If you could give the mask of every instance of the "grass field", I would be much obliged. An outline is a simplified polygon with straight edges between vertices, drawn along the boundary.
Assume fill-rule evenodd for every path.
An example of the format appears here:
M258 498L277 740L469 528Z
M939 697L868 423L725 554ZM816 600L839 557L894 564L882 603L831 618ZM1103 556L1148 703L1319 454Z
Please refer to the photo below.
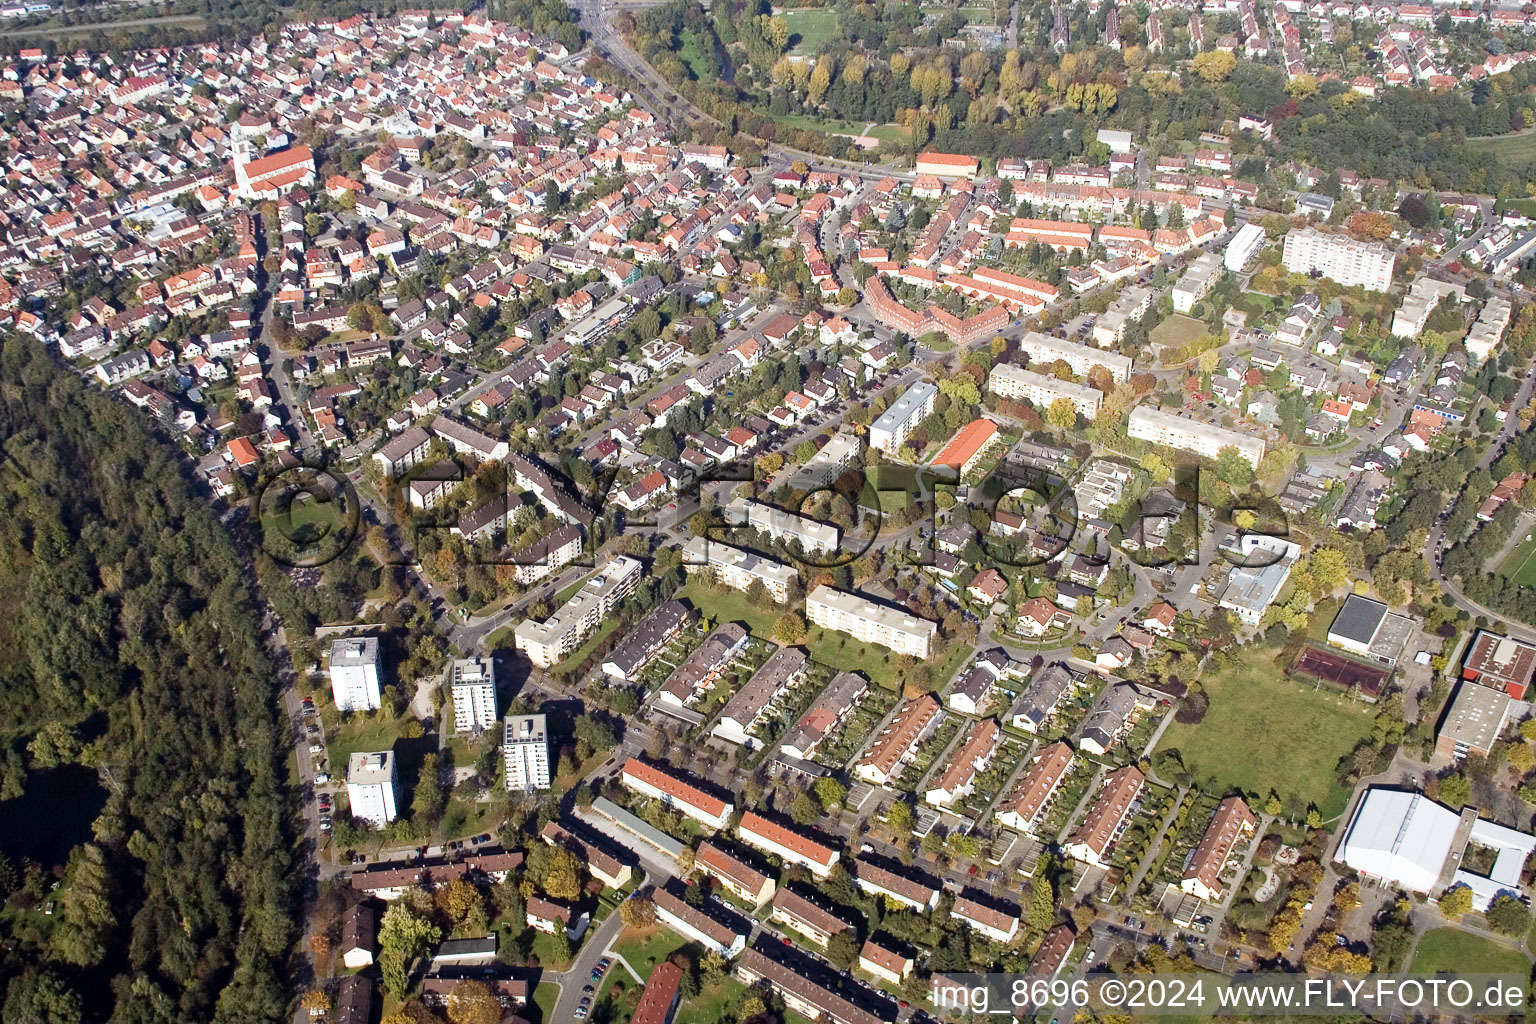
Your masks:
M648 979L652 969L673 952L687 945L686 941L668 929L658 925L647 929L626 928L611 946L613 952L624 958L642 979ZM614 966L613 971L622 971L620 967Z
M1178 749L1197 781L1216 792L1234 786L1263 797L1273 787L1283 799L1292 797L1319 808L1325 820L1343 813L1349 794L1337 784L1334 771L1339 760L1370 734L1371 714L1341 695L1285 680L1269 653L1251 652L1247 660L1225 674L1202 679L1211 702L1207 715L1199 725L1171 723L1158 749ZM1274 772L1275 765L1287 766L1283 773Z
M1498 567L1498 573L1518 585L1536 587L1536 533L1532 533L1531 538L1520 542Z
M533 1024L553 1024L553 1011L557 1004L560 993L559 987L552 983L545 982L537 985L534 991L532 1001L537 1011L537 1020Z
M1180 314L1173 314L1157 325L1150 333L1150 340L1155 344L1176 348L1181 348L1207 332L1205 322Z
M814 54L837 30L837 14L833 8L808 8L784 11L783 16L789 28L791 47L793 53Z
M1525 163L1536 159L1536 131L1512 135L1472 138L1467 139L1465 144L1468 151L1474 153L1491 153L1507 163Z
M693 33L685 29L681 34L681 45L678 53L679 57L688 68L693 78L700 81L709 81L710 74L704 63L703 54Z
M804 645L813 659L838 671L857 670L874 682L889 686L897 685L898 656L884 648L859 642L846 634L830 632L812 625ZM743 592L731 591L717 593L695 581L691 581L675 595L709 617L716 624L733 621L746 623L752 636L771 638L778 618L784 610L774 605L754 605Z
M1414 956L1410 970L1414 974L1431 974L1443 971L1519 974L1523 976L1530 970L1531 962L1524 954L1491 940L1448 927L1429 931L1422 936Z

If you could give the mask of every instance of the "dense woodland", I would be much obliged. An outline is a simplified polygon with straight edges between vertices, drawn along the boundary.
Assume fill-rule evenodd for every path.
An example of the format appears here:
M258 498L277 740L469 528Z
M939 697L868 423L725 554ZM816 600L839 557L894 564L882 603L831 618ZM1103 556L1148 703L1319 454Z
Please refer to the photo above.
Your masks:
M176 449L153 438L144 417L54 362L38 341L13 335L0 352L0 640L7 654L0 672L0 735L4 796L16 797L32 773L71 763L95 769L106 792L104 809L64 870L0 857L0 894L8 901L0 920L0 1017L15 1024L248 1022L280 1020L288 1007L282 976L293 942L293 866L281 784L273 669L261 645L262 632L240 556L207 504L192 490ZM58 907L46 920L37 906L46 897ZM48 892L51 871L64 877L56 892Z

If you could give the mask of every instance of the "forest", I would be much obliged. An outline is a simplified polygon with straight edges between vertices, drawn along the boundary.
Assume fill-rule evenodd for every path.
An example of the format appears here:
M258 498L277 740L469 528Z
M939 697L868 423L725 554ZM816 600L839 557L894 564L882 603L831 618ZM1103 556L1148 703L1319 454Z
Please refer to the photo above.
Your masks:
M294 868L276 714L275 674L262 645L262 625L241 555L185 474L178 450L154 436L146 420L54 361L34 338L11 336L0 353L0 641L9 655L0 671L0 798L15 798L35 776L65 765L96 777L104 794L101 811L60 865L0 855L0 986L3 1020L17 1024L151 1024L278 1021L289 1011L284 974L294 941ZM23 838L0 830L0 849Z

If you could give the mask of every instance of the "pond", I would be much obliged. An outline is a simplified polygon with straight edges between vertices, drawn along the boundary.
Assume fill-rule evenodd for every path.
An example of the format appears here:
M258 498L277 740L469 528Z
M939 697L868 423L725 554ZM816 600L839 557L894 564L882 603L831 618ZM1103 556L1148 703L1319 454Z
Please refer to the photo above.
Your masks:
M0 803L0 847L14 862L29 857L46 867L66 862L72 849L91 838L93 823L104 807L107 794L94 770L77 765L32 772L25 791L20 797Z

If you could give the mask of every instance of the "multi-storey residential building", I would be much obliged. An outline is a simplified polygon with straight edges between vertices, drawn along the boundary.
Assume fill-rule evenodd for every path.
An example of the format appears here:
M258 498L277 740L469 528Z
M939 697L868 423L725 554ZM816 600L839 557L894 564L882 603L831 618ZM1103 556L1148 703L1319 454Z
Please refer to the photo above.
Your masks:
M935 908L941 894L941 887L935 879L911 877L861 859L854 862L855 881L861 891L899 903L920 913L924 913Z
M379 676L379 647L377 637L354 637L335 640L331 646L329 672L332 687L334 704L339 711L348 712L375 710L382 706Z
M621 781L627 787L640 794L660 801L712 829L724 828L734 809L733 804L706 791L680 773L630 757L621 772Z
M1250 222L1242 226L1228 243L1223 254L1223 265L1226 270L1235 273L1241 272L1266 241L1266 233L1262 225Z
M620 602L634 592L642 575L643 566L641 561L619 554L585 583L581 589L543 623L527 619L514 629L515 648L524 652L534 664L547 668L553 665L582 642Z
M944 446L931 461L930 466L951 468L962 479L982 461L993 446L1004 441L995 423L985 418L978 418L961 428Z
M1007 363L999 363L993 367L989 375L988 387L997 397L1014 400L1026 400L1044 411L1056 400L1064 398L1070 401L1079 414L1089 421L1095 419L1102 403L1103 394L1095 388L1043 374Z
M976 723L959 749L955 751L946 768L928 785L924 800L933 806L950 807L970 794L974 789L977 775L986 768L997 748L1001 735L997 721L989 718Z
M1290 231L1285 238L1282 261L1289 272L1309 274L1315 273L1346 286L1361 286L1367 290L1386 292L1392 285L1395 255L1392 249L1380 243L1359 241L1345 234L1329 234L1310 228Z
M859 703L868 691L868 681L859 672L842 672L819 694L815 702L785 734L780 744L780 756L801 762L810 760L819 746Z
M750 748L755 745L751 730L771 703L803 677L807 660L804 650L798 647L784 647L775 652L739 691L728 700L711 735Z
M1028 331L1019 340L1019 351L1028 358L1031 366L1041 370L1058 361L1064 361L1075 375L1085 378L1093 367L1101 366L1108 370L1116 383L1124 383L1129 377L1134 362L1130 358L1111 352L1047 336L1036 331Z
M395 799L396 765L393 751L353 752L348 761L347 789L350 812L356 818L367 821L377 828L382 828L397 817Z
M490 658L473 657L451 661L448 672L450 689L453 704L455 732L477 732L490 728L496 723L497 699L494 663Z
M773 898L776 887L774 879L716 843L707 840L700 843L695 856L695 867L702 873L718 879L723 886L734 895L752 904L754 908L762 906Z
M1224 448L1234 448L1256 469L1265 454L1266 444L1262 438L1176 415L1147 405L1140 405L1129 416L1127 431L1129 437L1193 453L1215 461Z
M1187 314L1212 290L1221 276L1223 264L1221 257L1214 253L1204 253L1191 263L1180 279L1170 291L1174 311Z
M932 412L938 391L936 386L926 381L919 381L913 385L870 425L869 444L889 456L895 456L917 425Z
M833 846L797 832L749 810L743 816L736 832L742 841L762 851L777 856L787 864L800 864L818 878L826 878L841 855Z
M875 603L859 594L837 590L823 584L809 595L806 602L807 617L814 625L847 633L864 642L873 643L901 654L907 654L924 660L929 656L937 630L936 624L892 607Z
M505 769L505 784L508 792L529 792L549 789L551 782L549 746L546 716L542 714L529 715L509 715L505 721L502 749Z
M826 553L835 550L841 538L841 530L836 525L815 520L763 502L737 497L724 506L727 525L749 527L783 543L798 542L806 553Z
M690 573L710 571L721 584L733 589L745 591L754 583L761 583L775 602L782 603L787 600L791 583L798 577L793 568L770 558L705 537L693 537L684 548L684 569Z

